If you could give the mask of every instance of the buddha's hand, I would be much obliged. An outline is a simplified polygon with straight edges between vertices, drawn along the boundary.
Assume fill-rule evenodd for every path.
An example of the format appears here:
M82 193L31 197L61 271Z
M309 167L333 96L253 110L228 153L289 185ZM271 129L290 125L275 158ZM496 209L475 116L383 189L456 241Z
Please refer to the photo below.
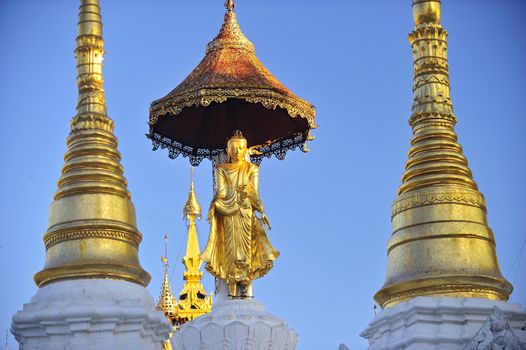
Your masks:
M207 219L208 223L211 224L215 213L215 208L212 204L208 212Z
M265 213L261 213L261 219L263 222L268 228L268 230L271 230L271 226L268 218Z

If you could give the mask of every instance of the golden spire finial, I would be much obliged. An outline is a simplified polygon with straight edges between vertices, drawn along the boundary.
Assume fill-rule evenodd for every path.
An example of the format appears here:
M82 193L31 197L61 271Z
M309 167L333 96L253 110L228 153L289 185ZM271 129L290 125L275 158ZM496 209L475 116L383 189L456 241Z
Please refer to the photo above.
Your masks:
M177 301L173 295L171 291L168 274L169 270L168 253L168 236L166 233L164 236L164 254L161 258L164 268L164 272L163 283L161 287L161 291L157 306L157 309L163 312L168 321L171 323L175 330L179 322L179 317L177 313ZM170 339L168 339L163 342L162 349L165 350L172 350ZM169 338L174 334L172 332L169 334Z
M233 11L235 8L235 4L234 0L226 0L225 5L225 9L226 7L227 11Z
M441 19L441 0L413 0L413 6L412 4L413 12L413 18L417 26L423 23L432 23L439 24Z
M235 10L234 12L235 5L233 0L226 0L225 5L227 10L224 17L224 22L218 34L207 46L206 53L208 54L213 51L224 49L242 49L254 53L255 51L254 46L246 37L242 32L237 21Z
M103 278L126 280L145 286L150 282L150 275L139 265L138 248L142 237L137 228L135 211L120 162L122 156L117 149L118 141L113 132L113 121L107 116L103 85L102 63L104 54L99 0L80 0L75 54L77 62L77 74L78 96L77 113L71 122L71 131L67 141L68 149L64 157L65 161L50 211L48 232L43 236L47 255L45 268L34 276L36 284L40 287L52 282L70 279Z
M193 168L192 166L190 190L187 201L183 211L188 224L188 236L185 257L181 260L186 268L183 276L185 284L180 294L178 302L178 314L182 322L193 319L206 313L210 312L212 304L212 295L208 296L201 283L202 273L200 269L202 262L200 258L200 251L195 220L200 218L201 214L201 209L196 197L194 189L193 174Z
M398 196L392 207L392 219L393 233L388 244L388 262L386 282L374 297L383 309L417 296L435 296L481 298L496 300L507 300L513 287L501 274L496 257L494 234L488 225L484 196L479 192L454 128L457 121L450 95L449 71L447 39L448 33L440 23L441 12L439 0L413 0L414 31L409 36L414 62L413 107L409 122L413 130L413 136Z
M183 214L185 219L189 221L191 216L196 219L200 219L202 211L199 203L196 196L194 188L194 182L193 177L194 167L192 167L190 175L191 177L190 188L185 206L183 210Z
M186 268L185 276L197 276L198 274L200 280L202 274L199 269L202 263L199 256L200 255L200 251L197 234L197 231L195 223L195 219L200 219L201 215L201 209L194 190L193 173L193 168L192 166L191 175L191 183L187 201L183 211L186 220L188 220L188 237L185 257L183 258L183 262Z
M102 65L104 57L104 41L102 35L102 21L100 13L100 9L99 0L82 0L79 11L78 30L78 35L76 41L75 55L77 60L77 78L78 92L77 113L76 117L72 120L72 129L76 129L95 128L112 132L113 128L113 123L106 113L106 106L103 83L104 84Z

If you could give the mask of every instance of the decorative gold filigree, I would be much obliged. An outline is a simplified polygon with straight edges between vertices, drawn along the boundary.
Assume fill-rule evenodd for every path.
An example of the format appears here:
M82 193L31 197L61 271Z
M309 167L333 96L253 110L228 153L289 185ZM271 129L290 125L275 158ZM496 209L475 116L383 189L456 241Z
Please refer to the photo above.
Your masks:
M484 197L480 192L468 191L464 189L458 189L451 191L451 189L439 189L428 192L411 192L403 195L396 199L392 206L392 217L403 211L416 207L438 203L455 203L471 205L486 209L486 205Z
M413 290L390 294L383 299L381 306L383 308L391 306L403 301L419 296L436 295L473 298L486 298L490 295L492 300L503 300L507 299L507 295L503 293L502 289L489 287L481 287L475 284L468 284L464 285L460 284L445 284L441 285L435 285L430 287L420 288L422 287Z
M205 88L185 93L184 95L173 96L168 100L160 100L154 101L150 109L150 115L149 124L153 125L157 122L158 118L169 114L174 117L187 107L198 106L207 107L213 102L221 103L230 98L235 98L244 100L251 103L261 103L265 108L273 110L279 107L286 110L291 117L302 117L308 120L309 124L312 128L316 128L315 119L315 112L311 105L301 100L295 100L274 91L263 88L223 88L215 89Z
M44 242L47 249L60 242L73 240L94 238L111 239L122 241L131 244L137 248L143 237L137 232L129 232L121 230L107 229L74 229L70 230L47 233L44 237Z

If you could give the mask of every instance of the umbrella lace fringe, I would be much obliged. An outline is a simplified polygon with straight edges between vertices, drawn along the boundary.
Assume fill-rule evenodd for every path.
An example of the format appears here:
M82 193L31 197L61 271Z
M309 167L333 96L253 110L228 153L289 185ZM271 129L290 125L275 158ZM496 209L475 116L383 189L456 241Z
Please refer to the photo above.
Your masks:
M168 149L170 159L174 159L181 155L189 158L191 165L198 166L202 160L206 158L214 162L220 154L224 152L224 148L213 149L195 148L184 144L157 133L153 133L152 135L148 134L146 136L151 139L154 151L158 149ZM269 158L273 156L280 160L284 160L286 156L287 151L298 148L304 152L308 152L309 150L305 143L309 140L308 134L296 134L276 141L270 144L257 147L258 154L250 156L251 162L259 166L264 158Z

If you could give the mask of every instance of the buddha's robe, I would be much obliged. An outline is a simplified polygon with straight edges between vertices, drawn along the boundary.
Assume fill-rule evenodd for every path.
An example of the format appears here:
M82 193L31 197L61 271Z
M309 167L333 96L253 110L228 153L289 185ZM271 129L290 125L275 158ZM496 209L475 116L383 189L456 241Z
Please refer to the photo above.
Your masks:
M215 276L225 280L229 285L233 283L248 285L255 279L263 276L272 268L274 260L279 256L279 252L274 249L268 240L263 221L255 215L255 211L263 212L263 208L258 191L258 181L259 171L258 167L247 161L241 161L237 163L219 163L216 168L216 192L210 208L210 233L207 245L200 258L206 263L206 269Z

